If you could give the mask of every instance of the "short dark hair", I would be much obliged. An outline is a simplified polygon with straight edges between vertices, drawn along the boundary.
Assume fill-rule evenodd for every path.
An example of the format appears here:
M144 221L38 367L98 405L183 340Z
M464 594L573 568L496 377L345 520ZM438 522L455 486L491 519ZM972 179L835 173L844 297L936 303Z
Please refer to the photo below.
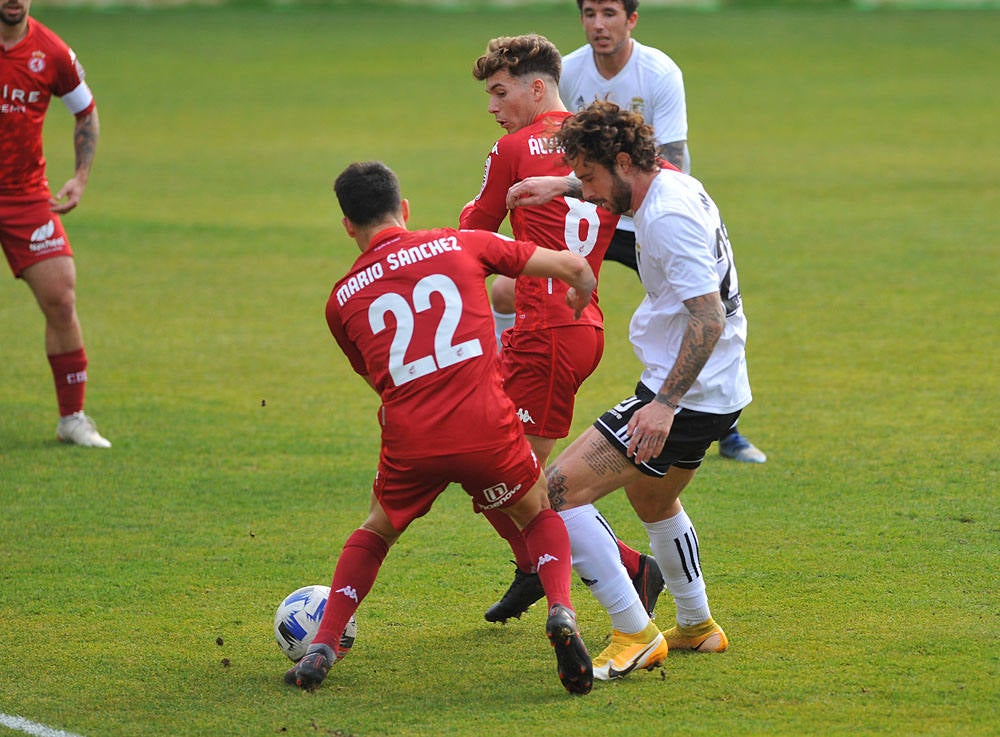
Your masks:
M473 69L473 76L481 82L501 70L506 70L512 77L520 77L531 74L543 74L549 76L558 84L561 74L561 56L557 47L545 37L537 34L527 34L518 36L498 37L490 40L485 53L476 60Z
M617 153L627 153L633 164L642 171L654 171L659 167L653 128L645 122L641 114L628 110L624 110L614 103L603 100L597 100L564 121L563 125L556 134L556 141L563 149L566 160L581 158L604 166L613 172Z
M348 166L337 178L334 184L334 189L343 214L354 224L363 227L377 222L385 216L397 212L402 204L398 178L388 166L379 161L356 162Z
M639 0L616 0L620 2L624 8L626 15L629 16L637 12L639 5ZM582 14L582 9L584 0L577 0L578 8Z

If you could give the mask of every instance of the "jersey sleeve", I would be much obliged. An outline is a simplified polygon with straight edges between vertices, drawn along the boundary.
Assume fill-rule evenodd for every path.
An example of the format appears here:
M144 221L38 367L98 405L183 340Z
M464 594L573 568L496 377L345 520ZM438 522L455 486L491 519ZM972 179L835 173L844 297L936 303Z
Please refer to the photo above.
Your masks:
M705 226L691 217L678 213L661 215L659 227L655 231L663 236L662 252L664 263L664 271L672 288L682 301L719 291L719 282L715 257L706 246Z
M652 100L653 108L650 118L655 121L656 138L660 145L687 140L688 131L685 96L682 72L678 67L674 67L658 75Z
M463 242L476 252L480 260L491 273L515 278L521 273L537 247L533 242L513 240L504 235L482 230L463 230L461 233Z
M331 333L349 361L353 370L361 376L368 376L369 372L363 356L355 344L348 337L342 322L335 295L331 294L326 307L326 315L327 323Z
M482 188L476 198L465 207L460 218L460 226L464 229L479 229L491 231L497 231L507 215L506 197L508 190L515 180L514 175L516 164L509 148L505 146L505 140L501 139L494 146L485 162Z
M80 118L92 112L97 105L89 87L85 81L85 71L71 48L66 47L59 56L57 72L53 83L52 92L55 96L60 97L67 108L75 117Z

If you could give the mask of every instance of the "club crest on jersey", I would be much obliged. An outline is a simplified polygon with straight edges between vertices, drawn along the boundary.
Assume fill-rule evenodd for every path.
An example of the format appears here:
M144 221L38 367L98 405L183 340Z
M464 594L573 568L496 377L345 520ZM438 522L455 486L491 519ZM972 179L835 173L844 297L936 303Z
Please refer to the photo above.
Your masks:
M45 53L41 51L34 51L27 64L30 71L37 74L43 72L46 66Z
M631 101L631 110L640 114L644 115L645 106L644 99L640 97L633 97Z

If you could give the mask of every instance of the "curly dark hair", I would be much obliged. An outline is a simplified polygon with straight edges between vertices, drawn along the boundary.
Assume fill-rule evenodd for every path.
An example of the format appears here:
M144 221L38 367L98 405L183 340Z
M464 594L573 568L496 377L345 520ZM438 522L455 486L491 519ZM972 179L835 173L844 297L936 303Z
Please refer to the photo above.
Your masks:
M531 74L543 74L549 76L558 84L561 74L561 56L557 47L545 37L537 34L526 34L517 36L499 37L490 40L485 53L476 60L473 69L473 77L481 82L499 71L506 70L512 77L520 77Z
M561 146L568 161L579 158L599 164L613 171L616 157L620 152L628 154L633 164L642 171L655 171L658 167L658 155L652 127L645 122L641 114L623 109L609 101L598 100L566 119L556 135L556 142Z

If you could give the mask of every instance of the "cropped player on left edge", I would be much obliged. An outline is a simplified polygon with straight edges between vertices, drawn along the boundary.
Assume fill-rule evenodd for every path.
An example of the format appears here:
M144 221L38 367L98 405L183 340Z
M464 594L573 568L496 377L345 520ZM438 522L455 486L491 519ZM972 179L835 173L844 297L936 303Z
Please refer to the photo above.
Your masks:
M405 227L410 205L400 197L398 178L380 161L350 164L333 185L343 214L343 226L363 252L346 275L335 284L326 308L328 326L353 368L380 395L381 452L366 521L345 542L332 579L331 592L317 633L305 656L285 676L286 682L311 691L321 684L338 657L338 643L348 621L372 587L389 549L411 522L429 511L435 499L453 482L462 485L479 511L502 509L522 531L549 603L546 632L555 652L560 680L570 693L589 693L593 678L592 662L578 631L570 597L571 551L565 524L549 506L545 481L510 400L503 390L485 281L490 274L549 276L571 285L565 299L578 317L590 302L597 281L585 258L567 251L557 252L485 231L444 228L410 232Z
M45 347L54 378L60 417L56 433L60 441L84 446L107 448L112 444L99 434L92 420L83 411L88 363L75 301L76 274L72 251L59 216L73 210L81 200L91 169L99 133L99 123L94 98L84 79L84 71L73 52L57 35L29 15L31 0L4 0L0 6L0 243L15 277L25 279L45 317ZM42 133L46 113L52 96L60 97L76 119L74 134L75 172L59 191L51 195L46 177Z

